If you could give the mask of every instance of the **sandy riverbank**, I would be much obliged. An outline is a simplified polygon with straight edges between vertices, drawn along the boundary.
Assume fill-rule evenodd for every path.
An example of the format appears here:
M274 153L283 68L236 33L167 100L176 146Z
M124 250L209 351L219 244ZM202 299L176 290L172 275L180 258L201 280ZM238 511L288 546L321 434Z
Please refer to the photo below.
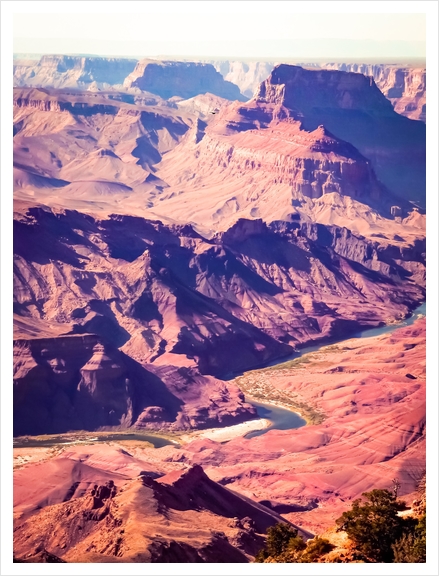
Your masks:
M255 420L248 421L238 424L223 428L215 428L198 431L196 431L181 435L179 438L182 442L186 443L196 439L205 438L219 442L226 442L235 438L244 436L248 433L257 430L261 430L269 427L271 423L268 419L262 418Z

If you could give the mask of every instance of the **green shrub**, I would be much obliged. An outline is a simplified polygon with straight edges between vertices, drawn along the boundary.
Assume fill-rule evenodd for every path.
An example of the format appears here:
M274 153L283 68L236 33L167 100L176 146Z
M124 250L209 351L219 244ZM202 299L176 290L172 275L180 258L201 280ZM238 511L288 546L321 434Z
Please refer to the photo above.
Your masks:
M374 490L363 494L365 501L358 499L353 502L351 510L344 512L336 522L340 529L345 530L359 552L363 554L374 562L392 562L394 558L394 552L392 546L402 537L405 532L409 532L413 528L415 521L411 519L404 519L398 516L398 511L405 509L405 504L397 500L389 490Z
M413 532L409 532L403 535L392 547L394 555L394 562L399 563L422 563L426 562L426 515L424 514L419 520Z
M326 539L316 536L315 538L307 542L306 549L299 559L300 562L305 563L312 563L317 561L320 557L334 549L335 546Z
M263 562L269 557L278 562L290 562L294 560L288 559L307 546L304 542L298 535L298 531L290 525L285 523L279 523L268 529L267 534L266 546L256 555L255 562Z

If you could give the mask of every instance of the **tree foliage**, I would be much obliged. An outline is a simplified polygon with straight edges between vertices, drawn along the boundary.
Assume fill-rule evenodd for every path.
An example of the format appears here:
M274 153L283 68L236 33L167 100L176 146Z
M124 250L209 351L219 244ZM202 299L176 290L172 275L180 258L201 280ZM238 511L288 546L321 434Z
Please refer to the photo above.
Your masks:
M333 549L333 545L328 540L318 537L305 543L303 539L299 536L297 531L288 524L279 523L268 530L266 547L257 554L255 561L260 562L270 561L287 563L316 562L319 557Z
M392 547L394 554L394 562L401 563L422 563L426 562L426 515L424 514L419 520L413 532L409 532L403 535L401 539L396 542Z
M336 522L340 529L344 529L359 551L373 562L394 562L394 552L393 545L402 538L404 534L413 530L416 522L413 518L404 519L397 514L405 508L405 504L395 498L394 494L387 490L375 490L363 494L364 500L358 499L353 502L351 510L344 512Z
M293 548L300 547L299 539L305 548L305 544L298 534L297 530L290 525L285 523L279 523L268 529L267 534L266 547L260 551L256 557L256 562L264 562L264 560L270 557L275 558L282 558L287 552L290 545L293 550ZM281 562L285 560L277 560Z
M320 557L334 549L334 545L330 543L327 539L317 536L313 539L308 541L305 549L298 559L299 562L304 563L312 563L317 562Z
M396 490L374 490L362 494L363 498L354 501L350 510L345 512L336 521L339 530L345 530L354 547L347 555L332 557L332 561L339 562L354 561L377 562L420 563L426 561L426 517L424 513L419 519L412 516L403 517L397 513L406 509L405 503L396 499ZM335 547L327 540L318 536L305 542L290 524L280 523L268 530L266 545L256 556L256 562L311 563L329 560L323 557Z

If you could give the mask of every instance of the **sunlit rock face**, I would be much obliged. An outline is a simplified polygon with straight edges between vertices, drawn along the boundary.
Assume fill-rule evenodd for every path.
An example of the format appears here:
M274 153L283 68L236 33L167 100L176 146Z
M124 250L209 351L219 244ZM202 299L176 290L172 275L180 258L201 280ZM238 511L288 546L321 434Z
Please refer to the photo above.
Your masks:
M359 74L349 72L329 70L307 70L298 66L278 65L273 71L267 80L261 84L254 98L268 103L281 104L293 112L294 116L302 119L302 127L309 131L323 125L334 135L353 144L364 156L370 160L378 178L394 193L406 199L425 203L425 125L420 122L411 122L394 111L390 102L380 91L372 78Z

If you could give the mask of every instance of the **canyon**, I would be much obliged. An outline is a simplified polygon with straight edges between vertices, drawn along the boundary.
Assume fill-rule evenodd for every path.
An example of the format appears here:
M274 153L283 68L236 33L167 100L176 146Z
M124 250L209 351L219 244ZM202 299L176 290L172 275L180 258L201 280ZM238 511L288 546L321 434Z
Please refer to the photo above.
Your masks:
M402 496L411 496L425 469L425 319L374 338L356 338L358 331L404 322L425 300L425 123L398 113L396 98L405 98L400 73L368 68L324 69L285 64L249 67L239 87L228 80L240 69L216 63L59 57L43 57L38 64L16 62L14 100L14 436L21 439L14 481L14 552L17 562L251 562L264 544L268 527L282 521L297 527L304 540L327 529L361 492L400 480ZM308 425L292 430L267 429L247 435L245 424L259 422L258 400L301 412ZM26 438L72 434L72 444L61 442L53 448L26 447ZM98 440L103 432L144 435L145 441ZM170 440L166 446L152 449L145 433ZM261 80L252 97L247 99L251 74ZM309 345L321 347L317 352L296 357ZM422 84L421 72L409 81Z
M413 324L379 336L346 340L339 345L324 346L295 360L238 376L234 381L247 395L311 405L323 415L323 421L294 430L272 430L250 439L239 438L223 443L203 438L188 439L180 446L170 445L156 449L128 441L70 443L50 448L20 448L21 453L37 455L36 459L24 464L18 458L14 483L15 556L21 561L140 562L250 562L263 542L266 528L279 522L292 523L305 540L328 530L361 492L375 488L390 488L394 477L400 480L400 495L410 506L418 483L425 472L425 319L418 319Z
M18 56L14 61L14 86L26 86L60 88L76 88L92 90L103 90L113 87L135 88L147 65L157 64L155 75L162 61L158 60L93 57L80 57L57 55L44 55L39 60ZM331 69L359 73L373 78L379 89L391 102L396 112L414 120L426 121L426 70L422 63L404 64L355 62L293 62L305 68ZM223 77L227 84L231 99L252 98L260 83L266 80L278 62L271 61L208 60L199 62L211 67ZM198 93L211 92L216 93L211 84L200 86ZM226 86L217 80L211 70L211 83ZM186 66L190 69L194 70L194 63L186 62ZM155 93L151 83L145 90ZM231 85L238 87L241 97ZM227 98L222 87L223 94L216 94ZM142 79L143 84L148 80ZM167 61L169 66L172 61Z

